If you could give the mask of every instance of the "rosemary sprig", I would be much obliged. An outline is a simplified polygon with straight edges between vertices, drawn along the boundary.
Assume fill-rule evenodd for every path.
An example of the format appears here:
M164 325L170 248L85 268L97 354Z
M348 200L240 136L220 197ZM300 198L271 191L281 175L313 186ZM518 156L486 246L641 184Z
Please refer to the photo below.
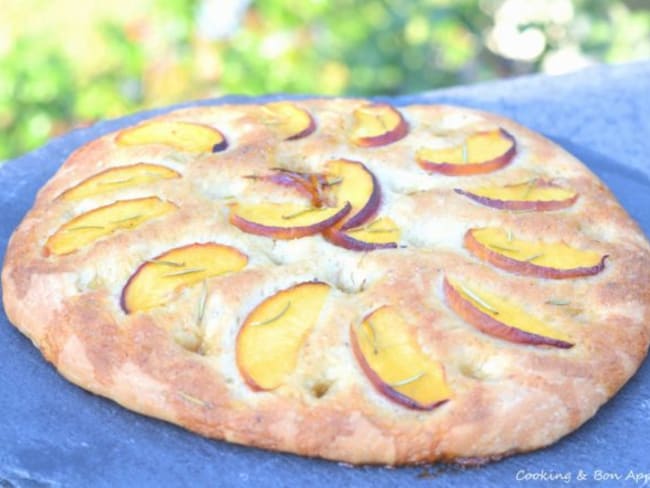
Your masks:
M513 234L511 229L508 229L507 236L508 242L512 242L513 238Z
M81 230L94 230L105 229L105 227L104 226L90 225L85 225L83 226L78 226L65 229L66 232L69 232Z
M425 372L421 372L417 374L403 380L393 383L389 383L389 386L393 387L397 387L406 385L412 383L416 381L425 375Z
M294 213L285 215L281 215L282 219L288 220L296 218L305 214L319 210L321 210L317 208L307 208L309 209L304 209Z
M276 321L286 314L291 305L291 301L288 301L284 308L277 314L269 319L259 322L253 322L248 325L250 326L260 326L267 325Z
M492 306L487 303L473 292L464 286L459 284L462 292L468 296L477 303L495 315L499 314L498 310L494 309Z
M566 306L571 304L570 300L558 299L553 298L546 301L545 304L557 306Z
M173 273L171 273L163 275L163 277L177 277L206 271L206 268L191 268L193 269L189 269Z

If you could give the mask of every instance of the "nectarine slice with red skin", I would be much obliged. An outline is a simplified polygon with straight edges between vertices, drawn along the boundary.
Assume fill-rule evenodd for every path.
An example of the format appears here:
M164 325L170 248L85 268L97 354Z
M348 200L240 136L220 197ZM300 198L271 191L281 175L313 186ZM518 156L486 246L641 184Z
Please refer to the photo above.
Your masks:
M93 196L107 193L126 188L143 185L164 179L180 178L182 176L178 172L165 166L151 163L135 163L137 164L109 168L94 175L82 181L78 184L63 192L58 198L67 201L71 201L78 200Z
M535 178L521 183L502 186L488 186L465 190L456 187L455 192L483 205L497 209L520 211L550 211L564 209L573 205L578 200L578 193L572 190L564 188L541 178Z
M121 200L86 212L65 223L52 235L48 239L45 245L45 254L65 255L71 253L119 230L131 230L148 221L164 215L177 209L176 205L156 197L146 197L137 199Z
M603 271L607 256L594 251L577 249L569 246L563 242L546 243L525 241L513 238L512 234L498 228L469 229L464 236L464 246L478 258L504 270L514 273L550 279L566 279L593 275Z
M246 318L238 334L236 341L236 361L241 374L247 384L255 391L273 390L283 384L287 376L295 369L301 348L307 337L318 321L323 307L330 291L330 286L325 283L314 281L298 284L278 292L261 302Z
M348 249L358 251L369 251L380 249L397 248L400 237L400 230L392 219L385 217L380 217L374 221L361 227L342 231L335 226L325 230L323 234L328 241L338 246Z
M210 278L241 270L246 266L248 259L246 255L232 247L215 243L196 243L172 249L140 265L128 280L122 291L120 302L122 309L128 314L140 311L144 311L163 306L175 297L182 289L199 283Z
M332 226L342 219L350 212L351 206L349 202L345 202L341 207L306 207L302 205L279 203L243 204L236 203L231 205L230 222L241 230L245 232L275 239L289 240L316 234Z
M452 394L446 382L444 370L440 363L433 360L423 352L402 316L391 306L382 306L365 317L360 324L353 324L350 329L351 344L355 356L363 371L377 391L393 401L412 409L423 410L431 410L450 400Z
M405 137L409 129L408 124L399 111L389 104L381 103L376 103L363 106L355 110L353 114L354 118L354 123L351 136L351 142L357 146L366 147L382 146L393 143Z
M326 173L330 178L341 181L336 185L328 187L328 192L332 194L336 202L350 202L352 208L349 214L340 224L340 230L346 230L363 225L375 215L381 203L381 193L380 186L374 174L361 162L344 159L330 160L326 165Z
M502 168L510 163L516 153L516 142L514 137L504 129L500 128L495 130L478 132L469 136L463 144L447 148L436 149L422 148L416 152L416 160L423 169L451 176L458 176L482 174L492 172Z
M469 324L486 334L515 343L523 344L552 346L558 348L570 348L574 345L568 335L547 325L505 299L487 292L468 287L453 279L445 277L443 283L444 296L449 307L464 320Z
M300 139L306 137L314 132L316 128L316 124L311 114L306 110L293 103L284 101L265 104L262 108L270 118L264 122L268 125L273 125L276 131L280 133L284 139L288 141Z
M204 153L224 151L227 147L227 141L221 132L212 126L190 122L174 121L150 121L120 131L116 138L116 143L121 146L133 146L151 144L163 144L174 148L180 151L195 153Z

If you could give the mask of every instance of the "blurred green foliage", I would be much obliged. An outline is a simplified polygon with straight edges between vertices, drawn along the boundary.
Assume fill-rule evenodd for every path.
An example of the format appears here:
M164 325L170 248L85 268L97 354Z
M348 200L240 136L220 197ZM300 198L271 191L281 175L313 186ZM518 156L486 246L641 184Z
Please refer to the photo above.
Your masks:
M9 158L43 144L51 136L95 120L180 101L232 93L259 94L273 92L297 92L317 94L392 95L531 72L567 70L589 62L615 62L650 57L650 10L646 0L320 0L286 0L222 1L221 5L241 3L242 12L228 32L215 33L201 26L210 25L208 0L145 0L151 12L122 22L101 17L89 19L97 36L86 48L90 56L81 59L64 50L65 32L58 37L20 35L0 55L0 160Z

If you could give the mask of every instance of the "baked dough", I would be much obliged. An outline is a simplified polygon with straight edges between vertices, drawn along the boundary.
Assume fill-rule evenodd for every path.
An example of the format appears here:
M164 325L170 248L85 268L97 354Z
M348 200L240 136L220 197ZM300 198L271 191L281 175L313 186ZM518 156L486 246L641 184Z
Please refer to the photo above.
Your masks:
M363 146L349 141L355 122L353 112L368 105L367 100L301 100L294 104L310 114L314 125L310 133L287 141L265 118L263 105L219 105L177 110L151 120L196 123L218 128L224 140L215 152L197 152L167 144L119 144L117 133L108 134L76 150L38 194L35 203L10 240L2 273L3 299L7 316L69 381L143 414L167 420L205 436L242 444L353 463L403 464L439 461L485 461L549 445L587 421L636 371L647 352L650 335L650 248L643 234L597 177L557 145L505 118L464 108L430 105L397 107L408 127L398 140ZM243 231L230 222L233 202L305 202L305 196L290 187L255 177L279 166L304 173L321 174L327 161L339 158L362 162L375 176L383 195L378 213L395 221L401 232L398 247L365 251L350 250L330 243L319 233L285 241ZM264 300L283 289L316 280L332 287L316 323L300 347L295 368L272 390L256 390L246 382L235 358L238 333L246 317ZM399 311L423 353L441 363L451 398L432 409L412 408L385 395L371 382L354 353L349 330L382 305ZM248 257L244 268L181 289L165 305L127 314L121 301L124 287L140 265L172 249L195 243L215 243L232 247ZM565 279L544 278L501 269L471 253L463 242L468 229L499 227L529 240L562 241L609 256L597 273ZM515 301L529 313L571 336L572 348L509 341L478 329L455 312L444 292L444 278L452 275ZM131 229L120 228L69 253L46 252L50 237L77 216L115 202L154 197L176 208ZM482 174L452 175L426 171L415 160L420 147L445 148L476 133L503 129L516 140L516 153L508 165ZM461 193L471 187L513 184L536 177L573 190L578 196L569 207L554 210L512 211L485 206ZM65 200L60 195L106 169L142 163L164 166L178 175Z

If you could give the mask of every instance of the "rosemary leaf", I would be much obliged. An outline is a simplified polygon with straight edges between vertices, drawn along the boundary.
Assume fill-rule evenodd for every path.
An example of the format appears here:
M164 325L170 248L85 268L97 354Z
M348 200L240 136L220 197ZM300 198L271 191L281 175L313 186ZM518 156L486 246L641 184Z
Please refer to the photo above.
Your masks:
M126 179L107 181L103 182L101 181L98 183L100 186L105 185L113 185L125 183L132 181L135 177L131 177Z
M377 339L376 329L370 320L368 320L363 323L366 323L372 332L372 337L370 337L365 328L363 328L364 332L364 333L373 347L373 354L377 355L378 351L378 348L376 339Z
M206 271L206 268L191 268L193 269L189 269L173 273L171 273L163 275L163 277L177 277Z
M570 300L558 299L553 298L546 301L545 304L557 306L566 306L571 304Z
M117 220L111 221L108 223L114 224L118 224L130 221L141 218L142 216L142 214L138 214L133 216Z
M205 280L202 283L202 294L199 302L197 316L197 326L201 326L204 317L207 300L207 284Z
M184 267L186 263L179 263L171 261L162 260L156 259L150 259L146 260L146 262L154 264L158 264L176 267Z
M543 253L539 253L525 259L524 261L529 262L531 262L539 258L544 256L544 254Z
M538 178L534 177L527 182L527 184L525 192L522 198L525 199L529 196L532 191L538 180Z
M517 253L520 251L516 249L492 244L488 244L488 247L496 250L512 252Z
M277 314L269 319L259 322L253 322L248 325L250 326L260 326L267 325L276 321L286 314L291 305L291 301L288 301L285 307Z
M462 145L462 162L464 163L468 163L468 152L467 141L464 141Z
M464 286L459 284L462 292L468 296L474 301L495 315L499 315L499 312L487 303L473 292Z
M82 230L94 230L105 229L105 227L103 226L89 225L84 225L86 226L81 226L73 227L65 229L66 232L70 232Z
M293 219L308 213L319 210L318 208L307 208L309 209L304 209L299 211L292 214L282 215L282 219L289 220L289 219Z
M188 394L181 391L178 391L178 393L181 397L187 401L203 407L206 406L206 402L200 399Z
M412 383L416 381L425 375L425 372L421 372L417 374L403 380L393 383L389 383L389 386L393 387L397 387L406 385Z

